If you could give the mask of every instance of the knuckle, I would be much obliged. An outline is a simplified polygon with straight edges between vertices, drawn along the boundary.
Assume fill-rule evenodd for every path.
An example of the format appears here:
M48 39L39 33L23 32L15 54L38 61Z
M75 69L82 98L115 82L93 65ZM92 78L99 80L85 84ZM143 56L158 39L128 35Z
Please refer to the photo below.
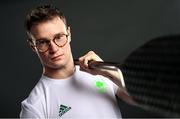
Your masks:
M87 52L90 54L94 54L94 51L90 50L92 51Z

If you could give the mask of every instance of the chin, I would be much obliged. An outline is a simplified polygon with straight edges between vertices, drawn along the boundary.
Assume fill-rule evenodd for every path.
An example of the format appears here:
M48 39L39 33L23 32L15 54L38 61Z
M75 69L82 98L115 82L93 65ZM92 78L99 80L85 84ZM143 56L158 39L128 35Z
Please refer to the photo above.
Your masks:
M65 62L59 61L60 62L52 63L51 65L52 67L57 68L65 67Z
M44 64L45 67L49 69L63 69L61 68L65 67L65 63L63 62L55 62L51 63L48 63Z
M50 66L45 66L49 69L54 69L54 70L58 69L62 69L66 66L64 65L48 65Z

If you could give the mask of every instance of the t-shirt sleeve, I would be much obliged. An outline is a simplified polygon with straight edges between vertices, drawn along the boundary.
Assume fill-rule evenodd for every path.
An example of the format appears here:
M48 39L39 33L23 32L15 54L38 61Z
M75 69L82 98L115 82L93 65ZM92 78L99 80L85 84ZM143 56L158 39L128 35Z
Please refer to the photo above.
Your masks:
M20 118L46 118L44 117L43 117L42 113L41 115L38 109L34 106L30 104L25 100L25 102L24 100L21 104L21 107Z

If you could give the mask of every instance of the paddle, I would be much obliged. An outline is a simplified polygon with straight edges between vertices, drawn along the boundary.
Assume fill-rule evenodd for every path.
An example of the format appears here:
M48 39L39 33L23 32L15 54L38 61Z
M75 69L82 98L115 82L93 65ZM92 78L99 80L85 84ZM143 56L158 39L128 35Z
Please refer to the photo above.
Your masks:
M138 102L141 107L154 111L158 112L168 117L180 117L180 66L180 36L178 35L176 36L168 36L156 38L151 40L131 53L121 65L119 68L120 68L123 73L127 90L136 102Z

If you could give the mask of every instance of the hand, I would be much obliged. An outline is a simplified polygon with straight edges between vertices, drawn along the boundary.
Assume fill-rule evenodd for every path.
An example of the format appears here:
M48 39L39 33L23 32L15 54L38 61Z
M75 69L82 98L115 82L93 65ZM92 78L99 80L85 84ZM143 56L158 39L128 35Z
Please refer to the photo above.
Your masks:
M83 56L79 58L80 70L88 72L92 74L97 75L97 74L102 75L111 79L112 80L114 80L113 83L115 80L116 84L117 82L116 80L121 79L123 78L121 72L118 72L119 69L116 67L114 68L118 69L114 71L106 69L96 68L92 68L94 69L89 68L89 62L92 61L99 61L103 62L103 60L96 54L94 53L96 52L90 51L88 53Z
M90 51L88 53L83 56L79 58L80 70L85 71L94 75L101 74L102 76L102 72L99 71L101 70L94 69L90 69L89 66L89 62L92 61L103 61L95 52L91 51Z

